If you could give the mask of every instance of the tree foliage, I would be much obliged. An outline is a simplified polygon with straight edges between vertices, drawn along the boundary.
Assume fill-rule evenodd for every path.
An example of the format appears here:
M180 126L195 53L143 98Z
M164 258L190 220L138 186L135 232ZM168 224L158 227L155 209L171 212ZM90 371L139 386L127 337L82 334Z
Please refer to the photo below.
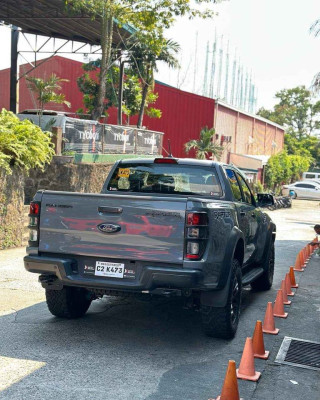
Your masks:
M171 27L175 20L180 16L187 16L190 18L199 17L206 18L211 17L215 14L213 10L209 8L198 7L202 4L213 5L221 0L198 0L193 3L189 0L155 0L151 1L147 0L64 0L69 13L84 13L91 16L94 19L99 19L101 23L101 40L102 58L98 84L97 102L92 112L92 118L97 119L103 114L104 108L104 96L106 88L106 79L108 70L112 64L112 49L113 37L115 28L128 24L134 27L136 32L148 34L155 33L158 35L162 35L164 29Z
M168 66L173 68L178 66L178 62L176 55L180 49L180 45L172 40L165 39L162 35L158 35L156 31L148 34L138 34L133 43L128 42L130 47L129 56L129 62L132 69L140 79L142 84L142 96L137 126L141 128L143 121L143 116L147 101L148 93L153 90L154 84L154 72L157 71L157 62L161 61L167 64Z
M313 166L320 165L320 143L319 139L315 136L308 136L300 140L288 134L285 134L285 147L289 155L299 155L308 158Z
M185 150L188 154L192 148L196 151L196 159L205 159L208 157L215 157L220 160L223 149L223 147L214 143L215 130L214 128L208 129L210 128L206 127L200 130L200 138L197 140L191 140L185 144Z
M28 87L32 92L36 93L39 109L39 126L45 105L49 103L64 104L71 108L71 104L65 99L65 95L63 93L59 93L62 89L61 83L70 81L66 79L60 78L53 73L48 79L44 79L35 77L27 77Z
M304 156L298 155L288 155L286 151L283 151L279 153L270 157L266 166L265 177L265 181L267 186L275 190L281 185L290 183L300 179L303 172L308 171L311 162L310 158Z
M320 128L320 101L314 101L312 93L303 86L299 86L291 89L284 89L276 93L275 97L280 101L275 105L273 110L267 110L262 108L258 111L258 115L285 126L287 133L296 138L301 139L312 134L316 130Z
M98 98L99 85L96 74L100 66L100 59L83 65L84 74L78 78L77 83L80 90L83 94L83 101L85 108L85 110L79 108L78 113L92 113L97 104ZM130 117L138 114L141 106L142 92L142 84L139 78L131 68L125 68L124 74L123 91L123 112L127 117L128 124ZM106 82L106 90L104 98L104 110L103 114L107 116L108 114L107 110L111 107L118 107L119 91L119 66L113 66L108 70ZM147 96L145 106L147 115L156 118L161 118L161 111L150 106L157 100L158 95L153 92L153 87L150 87Z
M31 168L38 168L43 170L45 165L51 161L54 151L49 132L43 132L40 127L27 120L22 121L11 112L4 109L1 110L0 117L0 167L4 169L8 174L11 174L11 167L16 167L21 169L27 171Z

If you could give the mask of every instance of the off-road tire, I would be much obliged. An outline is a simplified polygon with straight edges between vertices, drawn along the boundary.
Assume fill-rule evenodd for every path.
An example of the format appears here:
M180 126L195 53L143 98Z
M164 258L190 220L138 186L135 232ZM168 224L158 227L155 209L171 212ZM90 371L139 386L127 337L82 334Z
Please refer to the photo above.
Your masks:
M263 274L253 282L251 284L252 289L256 291L266 291L271 289L273 282L275 255L275 253L274 242L272 238L269 245L268 253L266 258L262 265L262 266L264 270Z
M92 301L92 297L88 291L82 288L70 287L63 287L63 290L56 290L46 289L46 300L49 311L55 316L62 318L67 318L69 319L82 317L87 311Z
M216 307L204 305L201 305L200 312L201 310L202 326L203 330L207 336L226 339L232 339L236 333L239 320L241 304L242 276L239 260L235 259L232 262L232 268L230 280L230 284L226 306L222 307Z

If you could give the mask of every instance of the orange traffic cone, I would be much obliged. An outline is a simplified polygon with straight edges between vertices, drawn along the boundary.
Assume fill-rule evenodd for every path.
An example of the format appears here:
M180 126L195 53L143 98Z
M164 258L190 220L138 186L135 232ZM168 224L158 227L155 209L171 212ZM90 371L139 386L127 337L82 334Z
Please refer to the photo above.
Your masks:
M307 267L308 260L309 262L308 252L307 254L307 249L305 246L302 250L304 255L305 264Z
M275 328L275 322L273 314L273 307L271 302L268 302L265 314L265 316L263 324L263 332L269 334L274 334L274 335L278 334L279 330L278 328Z
M291 287L294 288L298 288L299 285L296 283L295 278L294 269L291 265L289 275L290 275Z
M239 369L236 370L237 374L237 378L247 380L254 381L258 381L259 377L260 379L261 373L256 371L255 372L253 347L252 338L248 337L247 337L242 356L240 364Z
M279 289L277 293L277 296L275 302L273 312L274 317L287 318L288 314L289 313L285 313L284 309L283 294L281 289Z
M289 273L286 273L285 278L285 282L287 293L286 291L287 296L294 296L295 294L291 289L291 284L290 277Z
M290 299L289 301L287 295L287 290L285 282L285 280L282 280L281 283L281 287L283 299L283 304L288 305L292 304L291 303Z
M268 359L269 355L269 351L265 351L263 335L262 327L262 323L259 319L256 323L252 340L253 342L253 348L254 356L255 358Z
M231 360L229 360L228 366L225 377L222 389L221 395L216 398L216 400L242 400L244 399L240 399L239 394L237 378L236 371L236 365L235 361Z
M314 246L313 246L309 244L308 246L309 250L310 256L311 257L314 251Z
M301 262L300 252L299 252L296 258L294 269L294 271L296 271L303 272L303 270Z
M307 243L306 247L308 259L309 261L311 254L311 250L309 245Z
M303 250L300 250L299 254L300 260L300 264L302 268L305 268L305 259Z

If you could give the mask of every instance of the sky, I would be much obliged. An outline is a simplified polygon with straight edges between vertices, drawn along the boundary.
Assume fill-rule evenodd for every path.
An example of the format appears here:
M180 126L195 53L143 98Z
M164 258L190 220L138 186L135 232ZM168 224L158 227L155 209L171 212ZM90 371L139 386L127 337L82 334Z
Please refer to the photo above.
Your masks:
M317 39L308 31L311 25L320 15L320 0L231 0L215 6L215 10L220 14L211 21L180 19L171 29L166 32L166 36L181 44L181 51L178 57L181 65L180 71L173 71L160 64L156 78L161 81L174 86L178 86L183 90L202 93L207 41L213 43L216 31L219 38L223 37L224 49L229 41L230 57L236 52L241 63L252 76L258 90L257 96L258 100L257 107L272 108L276 102L275 93L281 89L304 85L309 87L315 74L320 71L320 35ZM10 30L6 27L0 27L0 69L10 67ZM20 48L26 47L21 39ZM196 50L196 37L198 37L198 44ZM20 57L20 63L26 62ZM75 59L82 60L80 56Z

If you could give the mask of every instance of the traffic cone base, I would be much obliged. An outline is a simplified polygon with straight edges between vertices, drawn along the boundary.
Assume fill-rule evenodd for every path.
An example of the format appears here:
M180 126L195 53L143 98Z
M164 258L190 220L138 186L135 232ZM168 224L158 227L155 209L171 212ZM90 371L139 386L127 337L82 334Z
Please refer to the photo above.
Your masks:
M258 381L261 375L261 373L256 371L254 375L250 376L243 374L239 373L239 369L236 370L237 374L237 378L240 379L252 381L256 382L257 381Z
M257 358L262 359L266 359L264 360L268 359L269 355L269 351L265 351L265 353L263 354L258 354L254 353L254 357Z
M283 318L287 318L288 314L289 313L279 314L274 314L276 313L272 314L276 317Z
M279 332L279 328L275 328L274 330L270 330L263 328L263 333L277 335Z

